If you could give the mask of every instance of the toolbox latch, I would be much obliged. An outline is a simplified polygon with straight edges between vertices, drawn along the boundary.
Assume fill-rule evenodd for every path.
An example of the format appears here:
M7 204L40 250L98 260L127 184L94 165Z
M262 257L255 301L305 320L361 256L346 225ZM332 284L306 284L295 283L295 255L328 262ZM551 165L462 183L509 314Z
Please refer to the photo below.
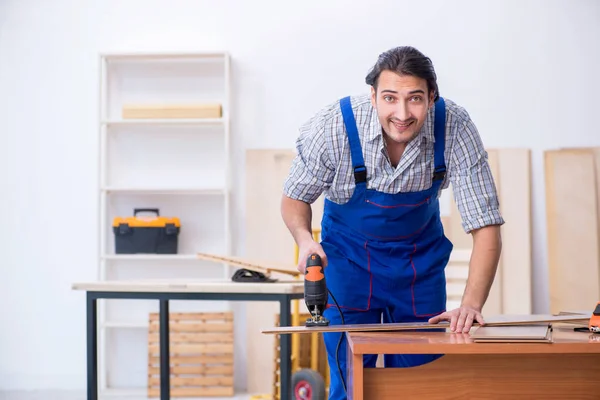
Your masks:
M119 225L118 234L121 235L126 235L131 233L131 229L128 224L124 223L120 223Z
M165 231L167 235L176 235L178 232L178 230L174 223L168 223L166 224L165 225Z

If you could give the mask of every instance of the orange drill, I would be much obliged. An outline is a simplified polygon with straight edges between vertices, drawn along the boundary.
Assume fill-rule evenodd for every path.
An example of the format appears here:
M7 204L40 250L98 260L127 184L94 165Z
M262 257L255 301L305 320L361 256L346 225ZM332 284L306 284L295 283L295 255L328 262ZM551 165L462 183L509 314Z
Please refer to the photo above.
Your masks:
M305 325L308 327L315 326L328 326L330 321L323 317L323 313L326 307L328 299L328 292L321 257L317 254L313 254L308 257L306 267L304 283L304 291L305 303L312 317L307 318Z

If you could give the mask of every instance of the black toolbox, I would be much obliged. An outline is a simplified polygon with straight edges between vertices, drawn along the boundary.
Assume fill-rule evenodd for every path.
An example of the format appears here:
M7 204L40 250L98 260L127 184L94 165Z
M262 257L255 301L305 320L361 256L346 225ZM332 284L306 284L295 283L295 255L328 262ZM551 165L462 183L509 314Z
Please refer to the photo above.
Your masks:
M115 250L116 254L135 254L139 253L152 254L176 254L178 251L178 238L181 228L179 219L175 217L161 217L158 208L135 208L133 217L116 217L113 221L113 230L115 237ZM156 215L149 217L137 216L143 212L148 212Z

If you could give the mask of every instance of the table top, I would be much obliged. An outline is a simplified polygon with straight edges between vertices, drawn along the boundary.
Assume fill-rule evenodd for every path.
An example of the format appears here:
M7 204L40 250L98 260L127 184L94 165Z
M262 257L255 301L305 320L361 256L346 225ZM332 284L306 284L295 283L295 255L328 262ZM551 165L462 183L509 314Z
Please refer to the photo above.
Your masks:
M502 354L521 353L525 354L558 353L600 353L600 334L595 334L588 332L577 332L573 330L575 325L565 324L554 324L553 329L553 343L475 343L469 333L435 332L351 332L347 333L349 346L354 354Z
M78 290L100 292L144 292L175 293L249 293L272 294L296 294L303 293L304 289L304 282L295 280L271 282L252 283L244 282L234 282L230 280L218 280L164 279L146 279L142 280L122 280L85 282L75 283L71 286L73 290Z

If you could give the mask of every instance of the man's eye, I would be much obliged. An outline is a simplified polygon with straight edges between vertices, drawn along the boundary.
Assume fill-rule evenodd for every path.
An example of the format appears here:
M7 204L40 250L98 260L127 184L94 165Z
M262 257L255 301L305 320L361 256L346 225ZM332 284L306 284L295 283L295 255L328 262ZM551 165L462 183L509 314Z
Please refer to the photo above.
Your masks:
M393 97L389 96L384 96L384 100L390 102L388 101L393 101Z
M413 96L411 99L411 101L421 101L422 98L419 96Z

